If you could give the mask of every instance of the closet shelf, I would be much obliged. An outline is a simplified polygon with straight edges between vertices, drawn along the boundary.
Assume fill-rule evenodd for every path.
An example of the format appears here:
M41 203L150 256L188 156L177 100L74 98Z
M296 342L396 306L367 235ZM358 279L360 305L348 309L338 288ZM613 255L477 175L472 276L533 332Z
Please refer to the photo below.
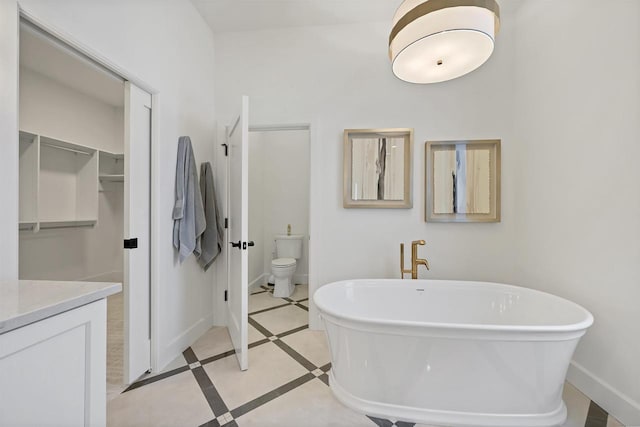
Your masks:
M35 227L37 223L36 221L20 221L19 224L19 230L33 230Z
M99 177L100 181L109 182L124 182L124 174L101 174L103 175L99 175Z
M40 229L68 228L92 227L96 225L97 221L96 219L90 219L86 220L73 220L51 221L39 221Z

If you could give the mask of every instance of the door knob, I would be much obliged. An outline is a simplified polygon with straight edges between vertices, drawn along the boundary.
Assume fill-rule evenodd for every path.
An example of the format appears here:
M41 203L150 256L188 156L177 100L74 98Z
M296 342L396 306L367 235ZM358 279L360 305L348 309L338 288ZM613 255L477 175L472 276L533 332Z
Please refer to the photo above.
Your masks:
M250 247L256 246L255 245L254 241L249 241L248 244L249 248Z
M242 242L240 241L236 242L238 243L234 242L230 242L231 246L235 248L239 248L240 250Z

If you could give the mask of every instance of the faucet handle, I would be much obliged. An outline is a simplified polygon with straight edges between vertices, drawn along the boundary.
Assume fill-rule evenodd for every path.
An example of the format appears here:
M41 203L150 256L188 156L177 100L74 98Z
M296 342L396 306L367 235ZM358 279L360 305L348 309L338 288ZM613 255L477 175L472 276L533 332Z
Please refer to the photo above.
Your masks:
M425 240L415 240L417 241L412 241L412 245L424 245L426 244Z

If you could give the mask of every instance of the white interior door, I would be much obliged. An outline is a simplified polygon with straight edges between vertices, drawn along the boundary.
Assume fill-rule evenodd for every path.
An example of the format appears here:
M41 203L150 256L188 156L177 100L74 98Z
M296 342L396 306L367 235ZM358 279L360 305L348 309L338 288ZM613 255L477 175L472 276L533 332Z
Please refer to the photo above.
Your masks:
M232 125L228 129L227 140L229 152L228 172L229 182L229 257L229 264L227 306L227 322L229 331L236 353L241 370L248 369L248 233L248 108L249 100L245 95L242 99L241 111Z
M151 354L150 335L150 192L151 170L150 165L151 143L151 95L129 82L125 82L125 124L124 153L125 157L124 198L124 237L125 241L124 262L124 364L125 382L130 384L150 369Z

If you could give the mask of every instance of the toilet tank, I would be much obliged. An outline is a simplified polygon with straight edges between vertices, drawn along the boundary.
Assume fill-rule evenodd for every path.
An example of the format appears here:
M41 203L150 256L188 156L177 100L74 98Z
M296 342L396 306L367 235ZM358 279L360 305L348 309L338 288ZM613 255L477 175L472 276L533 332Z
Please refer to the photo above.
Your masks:
M276 249L276 254L278 258L291 258L300 259L302 256L302 246L304 235L275 235Z

